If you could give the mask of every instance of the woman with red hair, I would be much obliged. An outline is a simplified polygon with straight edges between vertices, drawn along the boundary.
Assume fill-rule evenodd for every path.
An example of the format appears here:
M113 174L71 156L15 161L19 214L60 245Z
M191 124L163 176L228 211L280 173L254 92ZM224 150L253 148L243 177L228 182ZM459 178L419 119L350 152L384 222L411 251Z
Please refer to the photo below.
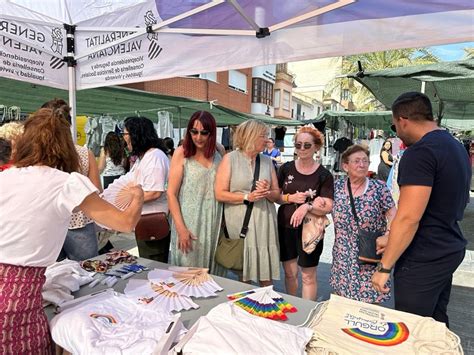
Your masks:
M314 251L308 254L302 248L302 225L306 215L311 214L317 216L323 216L331 212L334 198L333 177L330 172L315 160L315 156L324 144L324 135L316 129L309 127L303 127L296 132L294 145L297 159L286 163L280 167L278 178L281 194L279 202L281 204L278 211L278 228L280 247L280 257L285 273L285 280L286 292L291 295L296 295L298 288L298 271L301 270L302 288L302 295L304 299L316 300L317 294L317 267L323 248L323 239L318 243Z
M221 160L221 154L217 151L216 140L216 123L214 117L207 111L198 111L193 114L189 121L183 145L178 147L172 156L167 194L169 207L172 218L171 233L170 263L174 265L200 267L209 268L211 272L215 272L214 255L217 243L222 213L222 205L216 201L214 194L214 184L217 167Z

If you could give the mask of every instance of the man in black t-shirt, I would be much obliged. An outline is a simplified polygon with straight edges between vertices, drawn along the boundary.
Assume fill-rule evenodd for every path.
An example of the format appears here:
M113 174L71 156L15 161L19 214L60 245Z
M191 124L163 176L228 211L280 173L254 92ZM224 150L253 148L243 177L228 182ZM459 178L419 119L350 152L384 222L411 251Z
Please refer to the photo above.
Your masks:
M463 217L464 210L469 200L469 187L472 172L468 156L463 146L446 131L439 128L433 117L430 99L425 95L414 91L400 95L392 105L393 125L398 135L408 147L400 161L398 181L400 188L400 195L398 212L391 225L388 245L373 277L372 282L375 289L384 292L388 291L386 283L390 275L390 270L394 266L395 309L433 318L448 325L447 307L449 300L452 282L452 275L464 258L466 242L458 223Z

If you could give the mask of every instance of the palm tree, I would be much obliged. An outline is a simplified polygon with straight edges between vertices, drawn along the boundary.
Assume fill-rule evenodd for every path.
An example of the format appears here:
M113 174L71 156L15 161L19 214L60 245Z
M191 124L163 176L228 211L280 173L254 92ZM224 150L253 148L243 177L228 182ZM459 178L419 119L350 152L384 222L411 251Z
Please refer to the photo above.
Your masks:
M465 55L463 56L467 59L474 59L474 47L466 47L468 48L464 48Z
M374 71L389 68L436 63L440 60L429 50L425 48L413 48L409 49L403 49L383 51L349 56L343 57L342 64L342 74L358 73L359 69L358 62L360 62L364 71ZM356 82L352 79L344 78L337 78L330 82L325 90L330 93L343 89L349 90L352 95L352 100L355 106L358 111L371 111L383 109L383 105L375 99L375 98L367 89Z

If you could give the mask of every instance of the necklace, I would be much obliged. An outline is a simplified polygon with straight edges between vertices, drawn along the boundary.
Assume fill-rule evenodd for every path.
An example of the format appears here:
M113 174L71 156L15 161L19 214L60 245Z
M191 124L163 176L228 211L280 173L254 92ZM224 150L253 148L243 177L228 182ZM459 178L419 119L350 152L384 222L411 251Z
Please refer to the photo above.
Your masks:
M366 179L364 179L364 181L356 187L351 185L351 189L353 190L352 193L354 195L356 195L358 191L359 191L361 187L365 185L366 181Z

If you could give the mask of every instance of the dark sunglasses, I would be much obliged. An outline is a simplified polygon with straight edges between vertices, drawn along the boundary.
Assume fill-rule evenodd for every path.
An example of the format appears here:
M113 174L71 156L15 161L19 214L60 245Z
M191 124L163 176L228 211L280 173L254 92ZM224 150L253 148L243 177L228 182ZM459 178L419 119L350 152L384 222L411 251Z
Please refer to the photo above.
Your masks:
M192 135L196 135L200 134L202 136L208 136L210 133L210 131L206 130L202 130L200 131L196 129L193 128L189 130L190 134Z
M314 144L310 143L307 142L303 144L301 143L295 143L294 146L296 149L301 149L303 147L306 149L310 149L313 145Z
M397 132L396 127L393 123L390 128L391 128L391 129L395 134Z

